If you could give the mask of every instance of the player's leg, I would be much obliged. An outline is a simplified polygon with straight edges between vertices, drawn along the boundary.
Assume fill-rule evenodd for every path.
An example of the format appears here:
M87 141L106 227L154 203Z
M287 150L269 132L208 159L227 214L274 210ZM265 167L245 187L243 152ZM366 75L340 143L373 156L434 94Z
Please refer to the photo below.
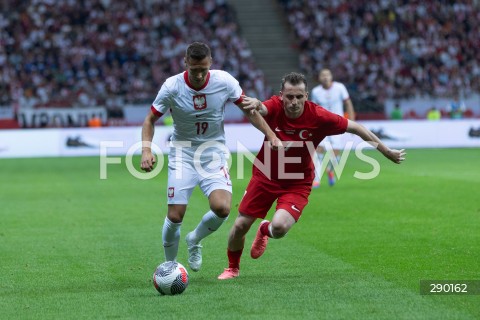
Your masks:
M342 149L344 145L344 138L345 134L341 135L331 136L330 135L329 140L331 148L329 151L330 153L329 158L329 162L327 168L328 181L330 186L332 186L336 183L335 168L340 162L340 156Z
M166 261L175 261L177 257L180 236L181 226L186 210L187 205L169 204L168 209L167 218L166 216L162 230L162 238L164 250L165 258Z
M232 188L231 181L228 172L228 168L225 161L220 161L216 168L209 164L208 167L212 172L205 171L198 173L199 179L199 186L209 200L210 210L204 214L201 220L195 229L187 235L186 240L189 253L189 257L188 261L190 266L193 271L197 271L201 268L202 260L201 246L200 241L217 230L227 219L231 209Z
M296 221L294 217L285 209L278 209L275 213L273 218L271 222L267 222L261 225L262 234L266 235L271 238L278 239L284 237Z
M311 190L309 186L301 185L293 186L289 186L287 190L280 195L277 201L276 211L271 223L267 220L262 221L257 231L256 237L252 245L251 254L252 258L256 259L263 255L267 245L269 238L282 238L290 229L293 225L300 217L304 208L308 202L308 197Z
M267 220L262 221L257 231L257 234L253 244L252 245L251 254L252 258L257 259L262 256L265 251L269 238L273 238L275 239L282 238L289 231L292 226L296 221L289 212L283 209L278 209L275 213L271 223Z
M202 218L202 219L195 229L190 233L190 239L195 242L199 242L206 237L211 234L215 231L225 222L228 217L230 210L232 196L230 192L220 189L218 189L211 192L208 198L209 200L210 209Z
M268 238L276 238L274 239L282 238L289 231L292 226L296 221L288 211L284 209L278 209L275 213L272 222L265 220L260 223L256 236L252 245L251 252L251 256L253 259L257 259L263 255L266 249L268 242Z
M336 182L335 170L335 166L340 162L340 156L341 150L335 149L333 149L332 154L332 158L333 156L335 160L333 160L330 159L330 160L327 166L327 170L328 182L330 186L334 186ZM335 161L335 165L334 162L334 161Z
M242 256L245 241L245 237L250 228L254 222L257 218L246 215L239 213L230 231L229 235L227 253L229 264L228 268L224 269L224 272L218 276L218 279L223 280L233 278L239 275L240 264L241 254Z
M209 196L210 210L203 216L200 222L194 230L186 235L186 239L189 255L188 261L190 266L193 271L197 271L201 268L202 260L201 247L200 241L216 231L227 219L230 211L231 197L231 193L225 190L218 189L211 192Z
M240 259L243 252L246 234L250 229L252 225L257 218L264 219L275 200L277 200L279 187L267 179L263 180L258 177L254 176L249 183L246 190L239 207L239 216L237 217L229 235L227 254L229 262L229 267L219 277L221 280L235 277L239 275L240 263Z
M315 176L312 187L317 189L320 185L322 173L322 163L324 155L325 150L323 146L319 145L316 150L315 156L313 160L314 160L314 164Z
M181 226L186 210L188 201L196 184L196 178L191 167L188 162L188 159L175 157L174 152L170 152L169 157L167 193L168 210L162 230L162 238L165 257L166 261L175 261L177 257L181 230Z

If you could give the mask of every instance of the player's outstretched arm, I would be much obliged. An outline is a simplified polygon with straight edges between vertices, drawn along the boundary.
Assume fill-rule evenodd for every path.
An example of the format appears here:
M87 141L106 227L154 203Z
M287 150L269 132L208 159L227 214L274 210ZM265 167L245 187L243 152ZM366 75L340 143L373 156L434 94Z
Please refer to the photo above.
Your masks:
M350 120L348 120L347 132L352 133L357 135L367 142L373 146L387 158L393 162L399 164L405 160L406 153L404 149L399 150L393 149L388 148L374 133L360 124Z
M152 171L156 161L155 157L152 153L151 148L151 144L153 139L154 133L154 126L155 122L160 118L155 115L151 110L146 117L143 124L142 129L142 146L141 169L148 172Z
M255 110L255 108L248 108L252 103L256 104L257 99L250 98L244 97L243 101L237 106L242 110L249 121L254 126L264 134L269 142L272 148L275 149L282 147L281 141L276 135L263 118L258 111Z
M257 110L260 114L262 116L266 116L268 113L268 109L263 105L261 101L255 98L250 97L246 96L243 96L243 100L241 104L238 106L244 111L252 110L250 111Z

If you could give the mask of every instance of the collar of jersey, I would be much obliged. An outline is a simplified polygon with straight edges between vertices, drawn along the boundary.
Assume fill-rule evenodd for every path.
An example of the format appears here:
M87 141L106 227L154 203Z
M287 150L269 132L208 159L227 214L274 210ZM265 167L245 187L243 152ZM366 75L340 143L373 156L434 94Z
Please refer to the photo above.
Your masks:
M187 85L192 89L196 91L200 91L206 87L209 81L210 75L210 71L208 72L205 83L199 88L196 88L192 86L188 78L188 71L185 71L184 74L184 79Z

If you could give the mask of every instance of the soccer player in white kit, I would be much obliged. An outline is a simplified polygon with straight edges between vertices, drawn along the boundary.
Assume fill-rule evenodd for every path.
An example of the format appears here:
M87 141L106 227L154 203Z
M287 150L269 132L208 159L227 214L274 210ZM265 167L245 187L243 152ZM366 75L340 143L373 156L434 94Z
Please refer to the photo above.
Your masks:
M230 211L232 186L229 176L227 163L228 151L225 146L224 121L224 105L230 100L242 109L255 101L245 97L238 81L225 71L217 70L210 70L212 60L210 48L206 44L194 42L187 48L185 58L186 71L167 79L159 91L143 124L142 133L142 149L141 168L148 172L154 168L155 158L151 150L155 122L170 109L173 118L174 130L168 160L168 212L163 226L162 239L166 261L175 261L177 257L181 226L192 191L198 185L209 200L210 210L205 214L196 228L185 236L189 254L188 262L192 271L198 271L202 263L201 246L200 241L218 229L228 217ZM257 112L244 112L252 124L268 137L269 141L274 148L282 145L280 141Z
M355 114L352 102L345 86L339 82L333 81L332 72L328 69L322 69L319 74L319 80L320 84L312 89L311 100L329 111L339 115L344 116L351 120L355 120ZM324 154L326 150L325 145L326 140L331 145L338 164L338 158L340 151L344 146L344 142L342 139L342 135L337 135L335 136L327 136L325 140L321 143L317 150L317 156L315 160L315 178L313 182L313 187L315 188L320 186L321 168L321 162L324 158ZM327 172L330 186L335 185L335 176L333 167L331 163L327 167Z

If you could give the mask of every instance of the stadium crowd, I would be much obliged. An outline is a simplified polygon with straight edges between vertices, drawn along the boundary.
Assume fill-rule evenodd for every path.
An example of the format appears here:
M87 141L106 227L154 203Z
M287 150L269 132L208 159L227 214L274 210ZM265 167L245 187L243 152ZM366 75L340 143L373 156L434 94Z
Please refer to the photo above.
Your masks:
M286 15L295 32L300 53L300 63L302 71L315 77L322 67L329 67L338 80L347 84L352 94L375 97L378 102L388 98L408 98L424 95L443 97L451 97L459 94L467 96L471 93L480 91L480 60L478 22L480 18L480 7L475 0L443 1L430 0L422 1L392 0L359 1L337 0L318 1L314 0L279 0L285 9Z
M204 41L210 45L214 62L213 68L226 70L239 80L246 94L262 99L267 97L271 92L264 79L263 73L256 67L248 44L240 37L234 14L225 0L159 0L155 1L141 0L86 0L82 1L66 0L8 0L0 2L0 105L20 105L25 108L42 106L75 107L104 106L113 111L120 106L127 104L148 104L152 102L165 79L184 70L183 58L187 45L194 41Z

